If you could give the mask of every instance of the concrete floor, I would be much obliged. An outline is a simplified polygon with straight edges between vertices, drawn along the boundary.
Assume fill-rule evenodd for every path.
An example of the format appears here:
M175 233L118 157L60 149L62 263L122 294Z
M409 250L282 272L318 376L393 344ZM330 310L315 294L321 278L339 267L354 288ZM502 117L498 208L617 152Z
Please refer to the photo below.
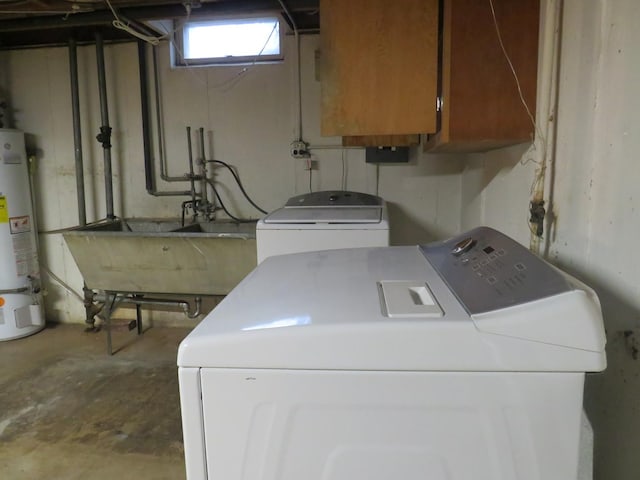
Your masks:
M136 339L135 333L119 327L114 333L114 348L125 347L113 357L106 355L106 333L85 333L82 325L61 325L50 327L35 335L23 339L0 343L0 474L0 478L13 480L43 478L72 480L129 479L185 479L176 361L177 346L190 329L153 327Z

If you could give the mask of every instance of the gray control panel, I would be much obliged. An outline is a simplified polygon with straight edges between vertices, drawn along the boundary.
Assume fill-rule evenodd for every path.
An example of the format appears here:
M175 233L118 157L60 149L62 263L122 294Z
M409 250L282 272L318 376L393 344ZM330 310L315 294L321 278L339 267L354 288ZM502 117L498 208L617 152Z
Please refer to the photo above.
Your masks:
M440 275L470 315L483 313L529 302L572 290L571 286L565 277L540 258L515 241L500 232L487 227L480 227L443 242L426 245L419 247L423 254Z

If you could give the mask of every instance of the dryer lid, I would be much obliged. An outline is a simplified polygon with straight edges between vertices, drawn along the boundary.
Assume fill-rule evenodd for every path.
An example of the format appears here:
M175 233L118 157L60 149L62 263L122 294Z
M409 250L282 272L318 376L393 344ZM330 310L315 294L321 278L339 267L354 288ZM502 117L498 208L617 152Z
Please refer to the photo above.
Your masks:
M309 370L348 370L423 371L505 371L567 372L601 371L606 364L602 318L597 299L587 287L576 284L570 291L470 317L453 292L417 247L388 247L332 250L269 257L241 282L181 343L177 364L182 367L302 369Z

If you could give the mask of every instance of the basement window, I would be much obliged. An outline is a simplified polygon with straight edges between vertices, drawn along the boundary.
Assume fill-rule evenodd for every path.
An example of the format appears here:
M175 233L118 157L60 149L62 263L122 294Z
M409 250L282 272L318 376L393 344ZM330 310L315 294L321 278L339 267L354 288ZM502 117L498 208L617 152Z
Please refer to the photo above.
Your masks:
M282 60L280 19L276 16L251 17L190 21L183 25L178 36L175 55L175 64L179 66L200 66L249 64L271 62Z

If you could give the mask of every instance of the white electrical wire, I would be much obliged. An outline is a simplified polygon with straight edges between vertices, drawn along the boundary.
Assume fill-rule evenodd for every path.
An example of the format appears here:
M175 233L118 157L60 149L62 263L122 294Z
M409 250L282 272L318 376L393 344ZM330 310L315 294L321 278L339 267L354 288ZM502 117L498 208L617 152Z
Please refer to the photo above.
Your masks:
M503 54L508 64L516 84L520 100L524 107L534 129L535 137L530 151L531 155L525 155L520 163L523 165L533 162L538 166L530 188L530 194L532 195L539 190L544 183L546 171L547 157L546 145L547 145L546 139L538 125L524 97L519 79L510 57L507 52L504 44L502 38L494 7L493 0L489 0L490 7L494 25L499 43ZM537 160L531 156L536 150L536 139L541 145L541 158ZM536 234L527 215L527 224L532 234Z
M215 89L220 89L225 92L229 91L235 87L236 85L256 64L269 43L278 26L278 22L275 22L273 28L259 52L253 57L253 61L248 65L241 68L238 72L226 79L218 83L209 86L206 80L201 78L196 75L196 78L207 87ZM171 44L180 58L185 67L191 72L194 73L194 67L198 67L201 65L191 65L185 56L183 51L173 37L173 35L180 28L176 28L172 33L166 32L165 37L168 37ZM187 23L190 15L190 9L188 9L188 14L186 19L183 23L183 25ZM229 64L229 66L233 66L233 64Z
M542 149L541 159L537 160L532 156L536 149L535 144L535 138L531 150L531 155L525 155L520 163L523 165L533 162L540 166L546 164L546 142L545 137L534 118L528 105L523 95L519 78L510 57L507 52L502 37L494 7L493 0L489 0L492 17L498 40L503 54L508 64L516 84L520 100L524 107L534 129L535 134L541 143ZM531 192L532 194L540 180L537 175L531 186ZM544 172L542 172L542 180L544 177Z
M495 11L494 7L493 0L489 0L491 11L496 32L500 46L505 58L507 61L513 76L515 80L520 100L523 105L530 120L537 134L544 140L542 133L539 128L523 95L519 79L512 62L507 52L503 42Z
M130 24L122 21L113 7L110 0L104 0L108 6L112 13L115 18L112 23L113 27L124 31L135 37L148 43L155 46L159 44L160 42L166 36L158 37L144 34L144 33L130 26Z
M270 33L258 54L254 56L254 58L251 64L242 68L241 70L231 77L217 84L212 85L211 87L216 89L219 88L225 92L229 91L255 66L263 52L269 43L278 26L278 22L275 22L271 32Z
M168 39L170 43L178 54L179 56L185 64L185 66L189 66L183 52L179 47L177 43L174 39L174 35L187 24L190 20L191 15L192 11L192 7L190 3L183 3L186 11L186 16L174 29L170 30L165 30L161 24L156 28L164 30L164 34L163 34L161 38Z
M297 69L297 79L298 123L298 136L297 141L302 141L303 136L302 113L302 90L301 67L301 49L299 31L296 23L283 0L278 0L284 12L291 23L293 30L296 43Z
M167 39L180 59L187 71L201 84L206 87L208 86L207 80L197 75L192 67L187 61L183 52L175 38L175 34L189 22L192 11L191 3L185 3L186 17L181 21L181 25L175 26L177 27L169 31L170 30L165 30L159 26L160 29L164 30L164 35L161 37Z

